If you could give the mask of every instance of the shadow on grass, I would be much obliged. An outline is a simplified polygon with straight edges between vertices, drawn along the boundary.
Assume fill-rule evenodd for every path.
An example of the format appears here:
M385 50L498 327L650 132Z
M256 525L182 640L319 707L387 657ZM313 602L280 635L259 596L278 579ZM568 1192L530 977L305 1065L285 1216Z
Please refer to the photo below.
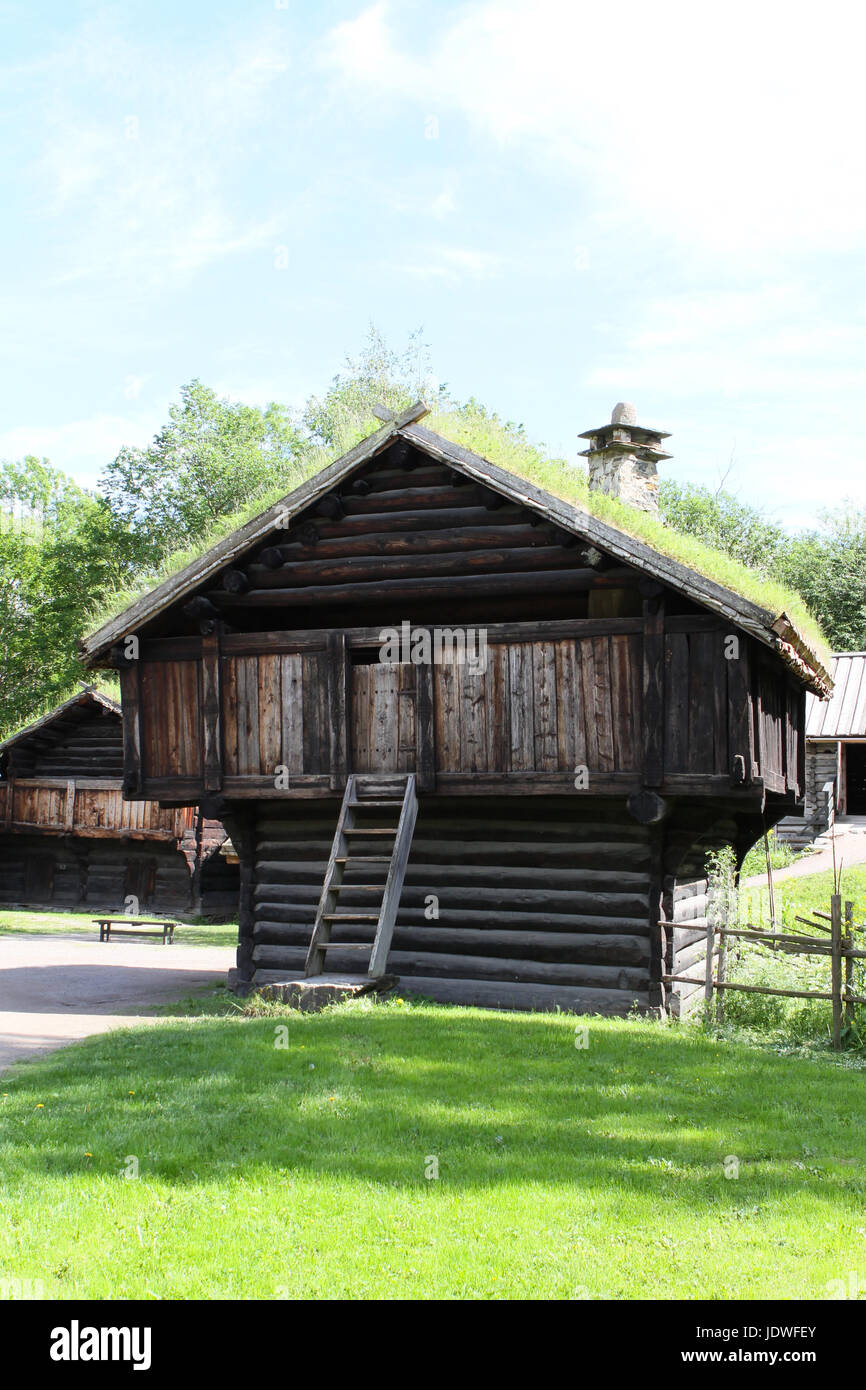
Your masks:
M30 1175L117 1175L127 1155L138 1156L142 1179L165 1179L176 1185L305 1176L425 1188L425 1161L437 1157L441 1184L468 1187L561 1182L607 1194L642 1193L739 1218L747 1198L737 1182L725 1179L724 1160L732 1154L750 1174L748 1202L775 1200L808 1188L824 1201L866 1194L866 1136L863 1131L862 1077L814 1060L783 1058L681 1029L645 1022L506 1015L426 1006L384 1007L257 1019L199 1018L95 1038L16 1070L0 1088L9 1092L0 1109L0 1150L4 1187ZM575 1027L589 1028L587 1049L575 1048Z

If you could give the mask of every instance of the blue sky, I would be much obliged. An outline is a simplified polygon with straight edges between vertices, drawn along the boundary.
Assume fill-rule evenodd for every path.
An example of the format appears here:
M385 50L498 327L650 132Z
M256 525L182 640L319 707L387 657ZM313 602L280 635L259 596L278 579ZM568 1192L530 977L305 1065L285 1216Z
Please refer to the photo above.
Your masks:
M605 421L615 400L635 400L640 421L671 431L669 475L715 486L729 467L728 485L793 526L849 496L863 504L865 412L862 19L855 5L620 3L409 0L295 0L29 4L0 2L0 187L3 191L0 398L0 458L35 452L89 484L122 444L148 442L182 383L197 377L234 398L300 405L310 392L324 390L347 352L360 349L371 320L397 349L421 326L437 372L458 396L475 395L557 451L576 458L579 432Z

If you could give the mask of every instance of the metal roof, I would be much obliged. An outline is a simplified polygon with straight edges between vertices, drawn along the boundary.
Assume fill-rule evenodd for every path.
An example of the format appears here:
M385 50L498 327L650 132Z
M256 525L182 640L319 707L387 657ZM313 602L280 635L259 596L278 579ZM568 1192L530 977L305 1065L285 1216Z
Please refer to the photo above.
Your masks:
M830 701L822 701L812 694L807 695L806 738L827 740L866 737L866 652L835 653L831 672L834 682L834 690Z

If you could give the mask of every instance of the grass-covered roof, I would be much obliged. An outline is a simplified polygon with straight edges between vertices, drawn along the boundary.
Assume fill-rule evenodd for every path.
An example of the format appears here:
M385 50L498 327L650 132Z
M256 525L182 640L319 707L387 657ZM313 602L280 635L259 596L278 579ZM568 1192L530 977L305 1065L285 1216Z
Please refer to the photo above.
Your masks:
M582 514L631 539L762 611L769 629L777 620L799 654L823 681L830 663L830 648L819 625L796 592L737 561L733 557L665 524L659 517L631 507L589 488L585 469L560 458L551 458L526 438L521 428L502 422L472 401L463 407L429 412L414 441L423 447L420 437L429 432L476 455L480 464L489 463L573 508L575 523ZM283 487L262 495L241 512L226 518L192 549L168 557L158 572L147 576L133 589L116 593L92 615L93 629L82 645L85 657L91 659L105 646L104 639L118 640L117 618L129 611L130 628L141 623L142 597L149 593L155 598L167 585L178 586L178 596L194 586L200 567L213 550L221 551L230 539L248 530L250 547L261 539L254 523L278 504L300 498L324 469L329 475L345 463L349 470L372 453L399 427L402 416L386 427L372 416L354 421L341 442L348 451L331 466L321 450L313 451L298 475L307 481L287 497ZM411 420L404 421L409 438L413 433Z

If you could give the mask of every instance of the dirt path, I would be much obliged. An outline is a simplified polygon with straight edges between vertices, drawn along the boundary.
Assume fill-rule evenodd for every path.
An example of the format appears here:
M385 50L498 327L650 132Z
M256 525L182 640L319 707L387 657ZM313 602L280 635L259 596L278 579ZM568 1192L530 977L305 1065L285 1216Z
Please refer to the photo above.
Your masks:
M789 878L797 878L832 869L833 865L833 853L829 847L816 853L810 854L785 868L774 870L773 875L774 883ZM836 861L837 867L841 864L843 868L866 862L866 834L861 830L855 831L838 832L836 839ZM743 886L750 887L766 886L766 872L743 880Z
M105 943L68 937L0 935L0 1071L25 1057L58 1048L92 1034L153 1021L150 1006L175 1001L224 980L236 957L232 947L165 946L129 940Z

